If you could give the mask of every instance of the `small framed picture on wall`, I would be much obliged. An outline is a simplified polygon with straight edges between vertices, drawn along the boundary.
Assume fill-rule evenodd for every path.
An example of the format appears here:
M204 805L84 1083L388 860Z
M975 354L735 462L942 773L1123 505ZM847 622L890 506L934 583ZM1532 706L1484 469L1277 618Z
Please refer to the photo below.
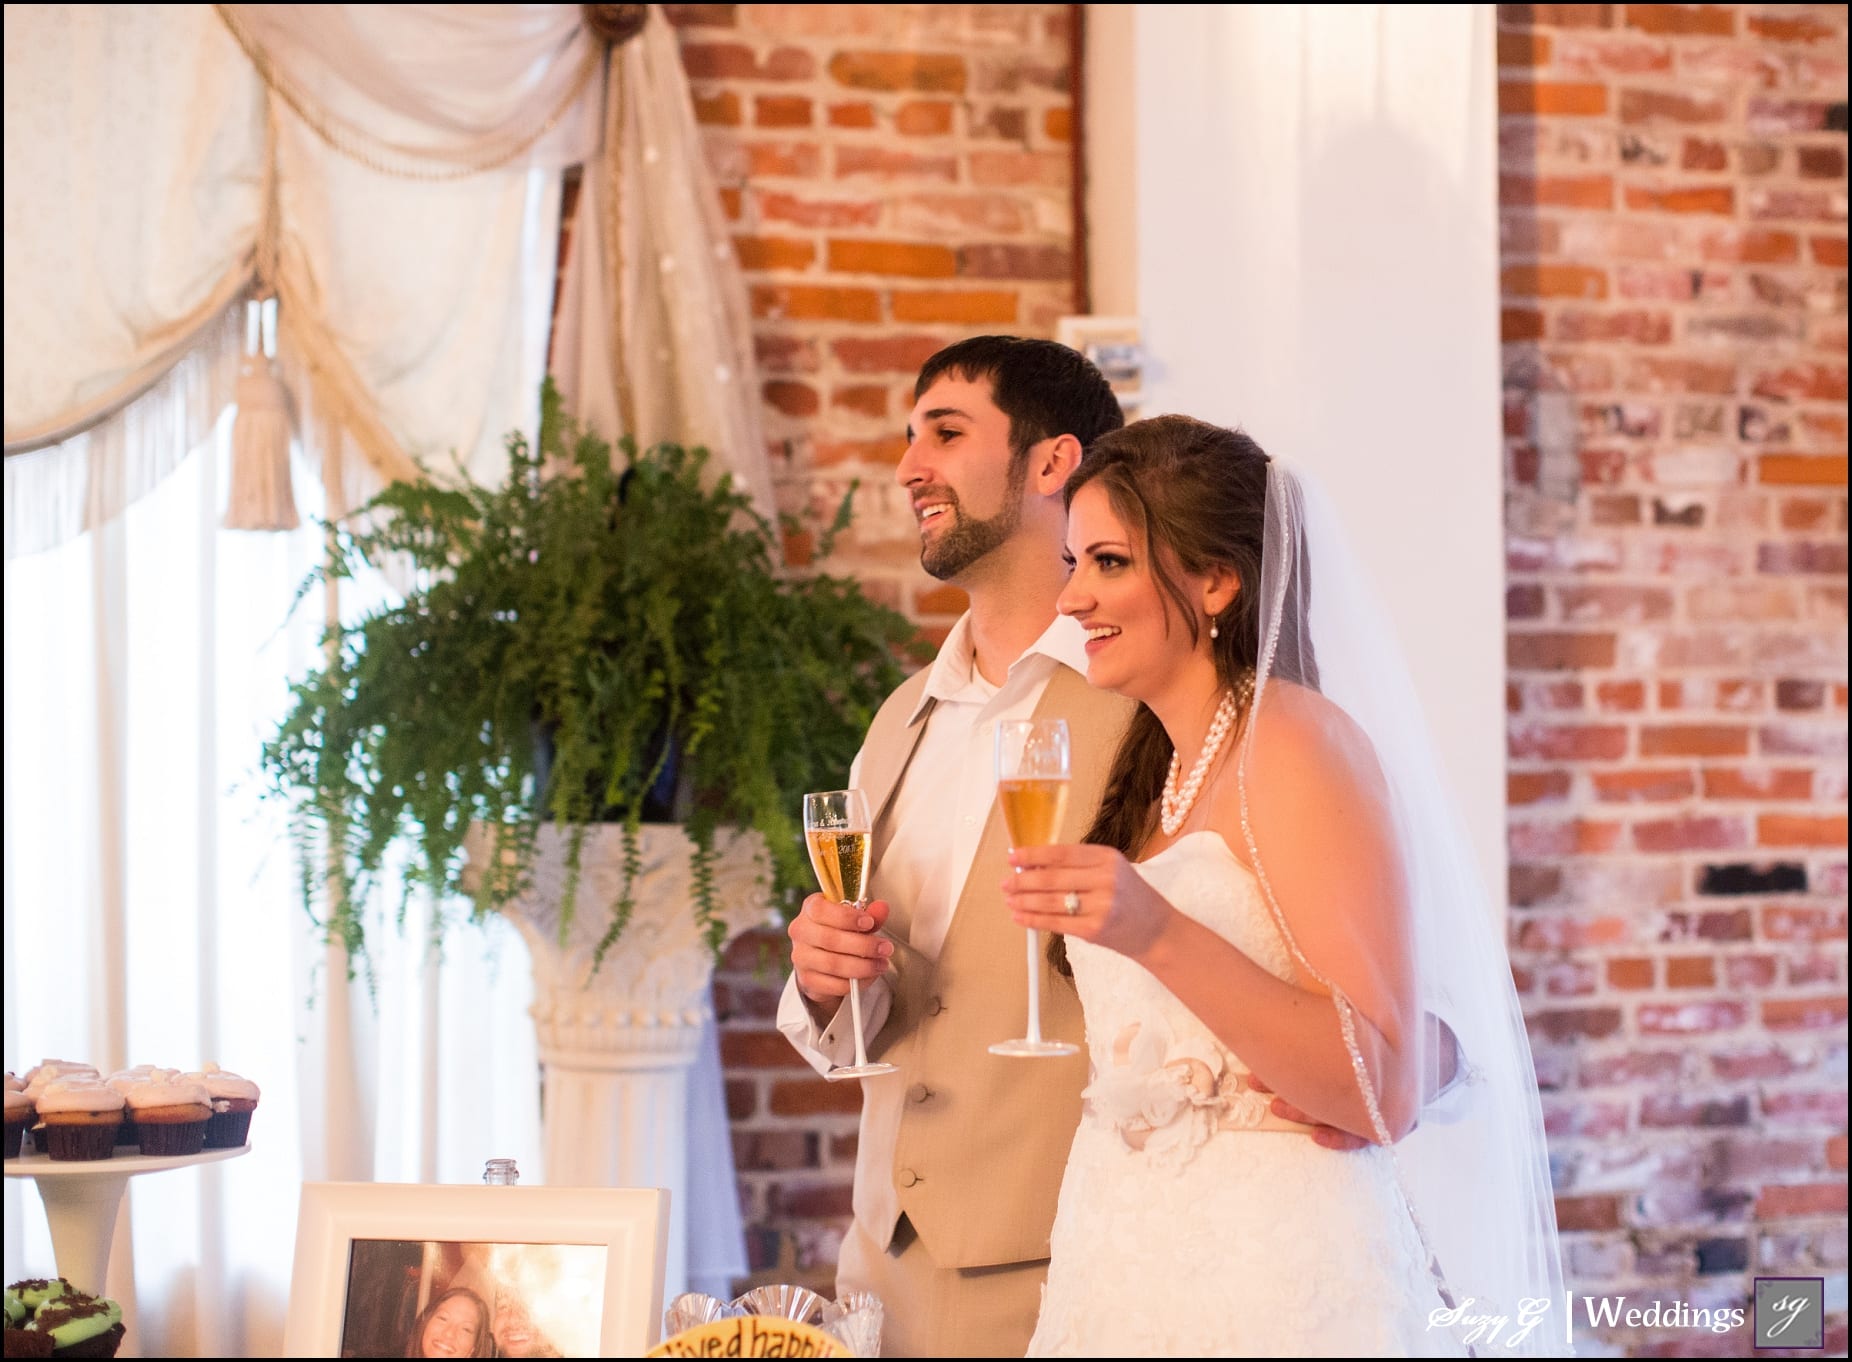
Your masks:
M1113 388L1128 421L1137 419L1143 398L1145 359L1140 318L1123 316L1069 315L1057 320L1056 340L1083 353L1099 368Z

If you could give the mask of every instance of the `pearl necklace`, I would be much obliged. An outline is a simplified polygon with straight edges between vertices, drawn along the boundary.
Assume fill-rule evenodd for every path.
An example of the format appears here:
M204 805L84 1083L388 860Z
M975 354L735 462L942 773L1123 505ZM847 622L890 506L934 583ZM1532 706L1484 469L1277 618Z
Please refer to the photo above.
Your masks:
M1162 794L1161 805L1161 826L1165 836L1174 836L1183 825L1199 793L1208 772L1240 713L1252 696L1254 685L1253 673L1243 674L1234 689L1224 692L1206 737L1202 751L1179 791L1178 780L1181 769L1180 753L1174 750Z

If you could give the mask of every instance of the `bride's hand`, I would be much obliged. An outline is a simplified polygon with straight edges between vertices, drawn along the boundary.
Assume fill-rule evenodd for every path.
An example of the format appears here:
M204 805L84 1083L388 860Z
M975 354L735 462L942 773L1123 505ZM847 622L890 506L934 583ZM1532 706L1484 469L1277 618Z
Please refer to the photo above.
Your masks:
M1136 873L1120 851L1089 843L1021 848L1009 853L1013 871L1001 884L1004 901L1015 923L1026 928L1060 933L1112 949L1136 960L1153 945L1175 910Z

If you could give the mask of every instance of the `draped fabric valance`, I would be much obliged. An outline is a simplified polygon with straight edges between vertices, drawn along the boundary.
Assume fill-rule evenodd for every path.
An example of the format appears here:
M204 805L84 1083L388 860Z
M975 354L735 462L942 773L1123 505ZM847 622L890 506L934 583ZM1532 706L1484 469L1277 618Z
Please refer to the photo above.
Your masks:
M254 289L279 297L281 369L310 426L365 457L343 474L355 496L426 465L440 476L500 477L506 431L532 427L549 338L522 301L552 290L560 168L590 160L590 179L624 183L629 249L602 251L574 276L574 315L598 318L605 345L574 347L574 407L607 434L703 442L771 510L742 286L705 166L672 33L653 6L643 38L611 51L583 26L580 5L102 5L6 6L5 549L8 556L54 546L118 513L196 446L230 400L238 353L235 311ZM641 130L601 150L608 103ZM636 397L620 414L609 397L621 381ZM684 272L667 287L657 281L678 260Z
M556 169L583 161L597 145L599 103L583 97L603 74L604 43L583 26L577 5L376 5L220 5L217 9L270 88L325 140L354 159L390 175L426 179L458 178L490 169L536 167Z
M654 7L639 37L613 50L602 154L585 165L573 245L564 281L552 362L568 407L607 437L631 431L644 445L663 438L711 448L717 470L729 472L767 515L773 508L771 477L763 443L750 313L731 238L704 154L673 32Z

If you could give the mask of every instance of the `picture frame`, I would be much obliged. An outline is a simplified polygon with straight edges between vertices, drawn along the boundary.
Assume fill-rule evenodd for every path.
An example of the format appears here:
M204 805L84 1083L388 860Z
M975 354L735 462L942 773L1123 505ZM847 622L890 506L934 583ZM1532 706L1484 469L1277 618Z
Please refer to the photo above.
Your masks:
M660 1189L583 1188L374 1183L305 1183L301 1190L284 1354L299 1357L406 1355L412 1333L447 1327L430 1315L456 1315L471 1327L503 1329L503 1310L533 1303L535 1317L566 1341L579 1340L578 1348L534 1355L639 1356L659 1342L668 1240L668 1192ZM399 1322L392 1338L380 1333L388 1316Z
M1082 353L1098 367L1111 385L1128 420L1136 419L1143 397L1146 357L1142 339L1142 321L1136 316L1088 315L1064 315L1057 320L1055 340Z

